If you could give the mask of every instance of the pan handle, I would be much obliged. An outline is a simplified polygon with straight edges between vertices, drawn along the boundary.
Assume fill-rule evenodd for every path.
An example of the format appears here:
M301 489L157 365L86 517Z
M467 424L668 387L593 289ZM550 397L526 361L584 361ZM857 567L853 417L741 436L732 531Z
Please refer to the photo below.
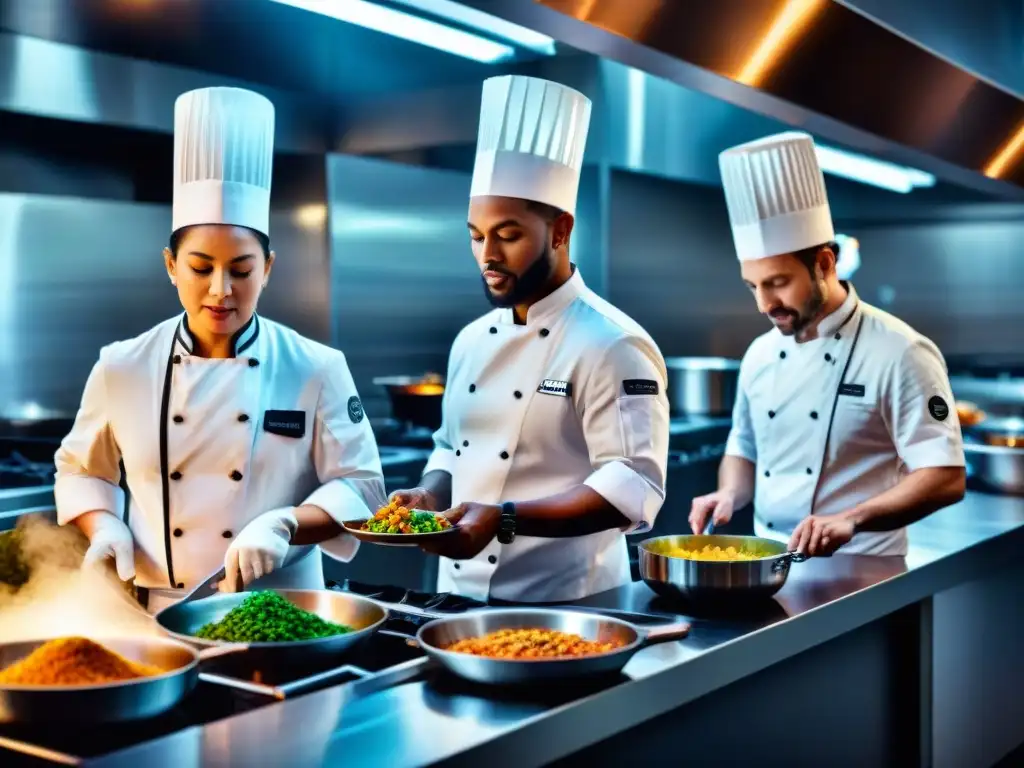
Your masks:
M243 652L249 650L249 645L245 643L237 643L233 644L200 649L197 655L199 661L202 662L224 656Z
M777 572L787 567L792 563L798 563L803 562L809 559L809 555L798 551L792 551L786 553L780 557L776 561L772 563L772 571Z
M643 639L644 645L675 640L681 640L688 636L691 626L688 622L678 622L649 628L641 631Z

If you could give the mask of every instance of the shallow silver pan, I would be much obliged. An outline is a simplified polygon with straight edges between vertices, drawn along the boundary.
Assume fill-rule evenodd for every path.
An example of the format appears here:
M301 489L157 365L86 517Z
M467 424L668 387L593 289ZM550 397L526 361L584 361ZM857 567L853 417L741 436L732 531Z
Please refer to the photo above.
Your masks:
M785 544L766 538L751 536L708 535L678 535L650 538L638 544L640 577L654 592L663 597L704 604L724 604L757 600L768 598L780 590L787 580L791 563L805 561L806 555L788 551ZM662 555L663 548L678 547L689 549L700 549L707 545L725 547L732 546L745 551L764 553L760 559L739 561L699 561Z
M354 632L319 639L289 642L263 642L249 643L245 661L246 666L258 666L277 663L312 664L327 658L340 656L353 646L369 638L387 619L388 613L385 608L371 599L348 593L330 590L272 590L302 609L315 614L328 621L352 627ZM194 634L205 624L219 620L253 593L246 592L222 594L172 605L160 611L155 617L158 624L174 638L200 648L224 646L228 643L197 638Z
M576 610L513 608L493 610L482 609L456 616L437 619L421 627L415 641L432 659L454 674L477 683L515 685L607 675L620 671L637 651L649 644L685 638L689 631L689 623L679 623L644 630L622 620ZM592 641L619 640L623 645L614 651L597 655L564 659L497 659L444 650L448 646L459 640L477 637L506 628L541 628L575 634Z
M131 638L127 639L101 639L96 642L132 661L149 665L165 670L163 674L126 681L87 686L0 686L0 722L43 724L52 722L56 728L60 723L97 724L143 719L161 714L173 708L192 691L197 682L200 662L246 650L245 644L229 644L201 651L179 641L162 638ZM46 641L38 640L0 644L0 668L5 668L28 655Z

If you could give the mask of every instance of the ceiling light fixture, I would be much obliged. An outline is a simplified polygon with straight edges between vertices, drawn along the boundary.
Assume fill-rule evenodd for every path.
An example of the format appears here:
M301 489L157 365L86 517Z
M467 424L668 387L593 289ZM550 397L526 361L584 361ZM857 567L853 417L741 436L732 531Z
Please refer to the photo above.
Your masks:
M484 63L496 63L515 57L515 49L511 46L394 9L362 0L271 0L276 2L316 13L359 26Z
M513 44L544 55L553 55L555 51L555 40L550 37L451 0L392 0L393 3L403 5L456 23L505 40Z
M822 171L827 173L892 191L905 194L916 188L933 187L937 182L933 175L917 169L902 166L822 145L816 144L817 157Z

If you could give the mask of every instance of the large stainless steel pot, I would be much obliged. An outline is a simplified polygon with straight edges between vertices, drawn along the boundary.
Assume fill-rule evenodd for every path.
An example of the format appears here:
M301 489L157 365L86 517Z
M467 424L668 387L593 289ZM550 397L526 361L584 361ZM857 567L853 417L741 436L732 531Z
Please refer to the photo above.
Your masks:
M1003 494L1024 496L1024 448L1017 448L965 443L964 448L968 474L971 484L982 490Z
M666 359L668 378L668 394L671 413L675 415L695 415L714 416L727 415L731 413L737 393L740 362L732 359L713 357L673 357Z
M372 380L374 384L383 388L387 391L391 405L392 417L398 421L414 426L424 427L434 430L440 427L442 418L442 401L445 385L444 378L438 374L429 373L419 377L403 376L379 377Z
M102 645L130 660L165 670L163 674L101 685L61 686L36 686L14 685L0 686L0 723L53 723L55 727L71 722L82 724L111 723L149 718L169 711L196 687L200 662L246 650L245 644L234 644L200 651L178 641L161 638L101 639ZM5 668L26 656L47 641L38 640L0 644L0 668Z
M791 563L806 559L805 555L788 551L785 544L769 539L751 536L705 535L678 535L650 538L638 544L640 575L644 582L660 596L694 603L719 605L767 598L778 592L787 580ZM738 549L763 555L759 559L736 561L706 561L672 557L662 553L671 548L700 549L707 545Z
M494 610L486 609L474 610L461 615L434 620L421 627L416 636L416 643L436 662L454 674L475 682L487 684L533 684L558 680L597 677L620 671L634 654L647 644L682 639L689 633L689 623L672 624L643 630L623 620L577 610L512 608ZM484 636L499 629L540 628L575 634L591 641L618 641L622 646L611 652L583 657L554 659L509 659L491 658L445 650L451 644L460 640Z
M352 632L319 639L289 642L249 642L247 654L230 662L243 664L248 668L259 668L269 664L292 664L299 666L327 658L337 658L353 646L369 638L387 620L388 612L384 607L370 599L353 594L330 590L282 590L274 591L300 608L315 614L328 621L354 628ZM158 612L155 617L157 623L175 639L201 648L225 646L230 644L195 637L195 632L209 622L219 621L232 609L252 594L247 592L221 594L197 600L179 602Z

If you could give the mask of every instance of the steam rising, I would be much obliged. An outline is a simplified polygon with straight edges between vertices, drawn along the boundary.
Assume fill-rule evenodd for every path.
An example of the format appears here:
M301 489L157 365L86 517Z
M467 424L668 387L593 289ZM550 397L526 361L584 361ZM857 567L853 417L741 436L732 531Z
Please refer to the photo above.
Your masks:
M43 518L32 516L18 521L22 534L21 558L29 570L29 580L19 589L0 584L0 642L43 639L74 635L96 638L111 637L160 636L157 625L131 597L110 566L83 570L80 565L88 544L85 537L74 527L58 527Z

